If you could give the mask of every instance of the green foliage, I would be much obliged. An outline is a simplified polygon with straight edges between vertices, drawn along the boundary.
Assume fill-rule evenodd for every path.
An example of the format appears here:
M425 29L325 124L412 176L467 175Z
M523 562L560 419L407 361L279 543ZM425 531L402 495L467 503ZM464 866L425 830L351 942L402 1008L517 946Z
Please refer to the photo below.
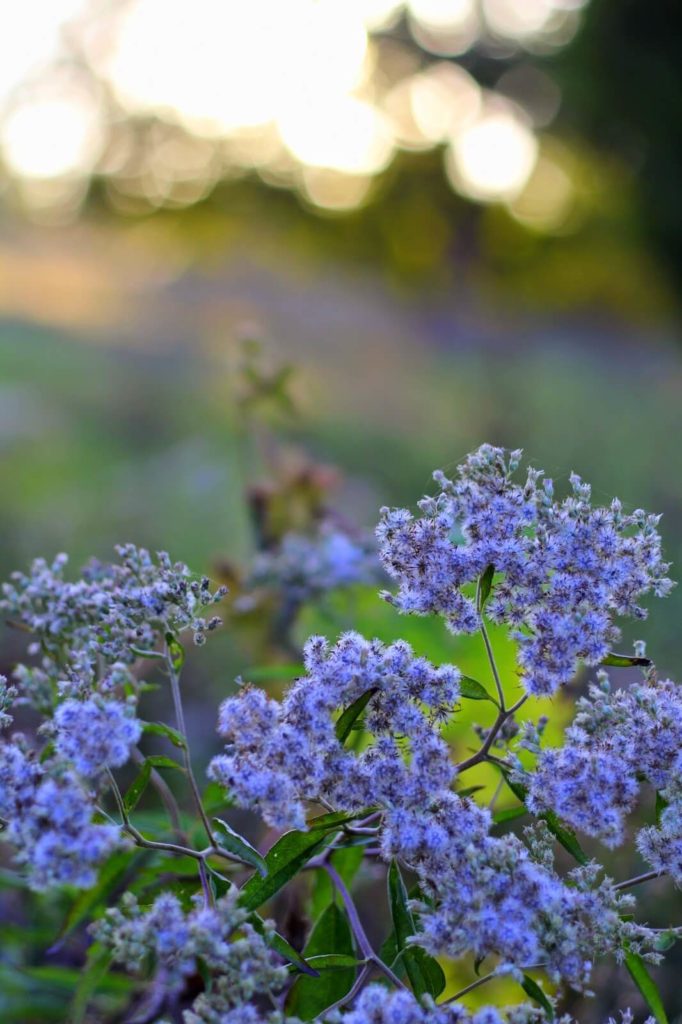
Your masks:
M344 996L352 986L356 973L353 938L346 913L333 901L326 908L316 922L303 952L306 959L319 973L319 978L300 977L290 991L286 1009L293 1015L305 1020L310 1020Z
M428 994L435 998L444 990L446 982L445 975L437 961L422 949L409 943L409 939L416 934L417 930L414 918L408 904L407 893L398 864L394 859L390 865L387 878L389 904L393 926L393 941L396 952L401 958L414 993L419 997Z

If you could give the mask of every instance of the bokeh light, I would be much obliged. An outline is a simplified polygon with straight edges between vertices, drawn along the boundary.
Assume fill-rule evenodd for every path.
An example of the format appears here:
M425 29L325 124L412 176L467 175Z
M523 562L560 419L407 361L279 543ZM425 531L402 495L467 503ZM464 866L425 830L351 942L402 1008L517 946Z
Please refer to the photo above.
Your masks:
M474 200L485 201L498 201L512 199L520 193L528 181L535 165L538 147L537 141L532 131L515 110L498 102L489 101L477 118L467 125L454 137L446 155L447 173L455 188Z
M124 197L156 207L190 204L206 196L220 179L255 171L265 182L298 190L307 202L324 209L350 209L368 200L372 179L386 169L400 149L423 150L444 146L448 182L458 193L481 202L509 201L520 195L530 178L537 155L535 132L552 124L561 96L549 74L527 63L504 70L495 89L482 90L473 76L453 58L479 50L495 60L510 45L530 51L556 45L568 23L575 27L584 0L279 0L128 0L102 5L93 0L28 0L7 23L0 46L0 144L4 169L29 207L38 181L55 184L51 191L43 187L38 205L75 196L74 183L100 174L107 194L125 206Z

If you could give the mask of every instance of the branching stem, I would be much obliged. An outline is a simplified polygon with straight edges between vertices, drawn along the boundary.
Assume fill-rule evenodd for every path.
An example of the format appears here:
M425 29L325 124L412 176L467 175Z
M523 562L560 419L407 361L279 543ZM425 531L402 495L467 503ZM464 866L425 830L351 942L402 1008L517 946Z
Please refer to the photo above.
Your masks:
M524 694L512 706L504 710L500 710L496 720L491 727L481 748L473 755L464 761L459 763L456 767L459 774L468 769L486 760L488 756L488 753L504 724L528 699L528 694Z
M368 964L373 964L386 975L395 986L404 990L406 986L380 958L374 950L367 936L352 898L345 884L336 870L329 862L325 861L322 866L329 876L332 883L342 899L346 910L351 928L361 951Z

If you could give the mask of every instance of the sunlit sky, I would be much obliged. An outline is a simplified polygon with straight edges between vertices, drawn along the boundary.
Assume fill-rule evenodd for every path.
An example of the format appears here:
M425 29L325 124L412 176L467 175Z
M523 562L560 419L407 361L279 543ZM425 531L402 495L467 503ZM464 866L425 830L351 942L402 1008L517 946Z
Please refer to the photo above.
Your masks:
M551 192L565 206L571 183L544 136L561 97L548 76L531 67L532 53L547 53L566 43L576 31L582 0L341 0L23 0L5 17L0 40L0 158L27 206L77 205L93 172L108 179L112 197L136 196L154 205L189 203L203 196L224 175L255 170L266 182L298 189L313 206L348 209L364 201L374 179L401 149L443 148L445 173L455 192L480 202L527 203L528 188L543 189L549 224L558 208L546 198ZM455 60L476 45L494 54L519 52L518 75L494 92L483 89ZM141 157L131 126L141 117L156 119ZM548 99L535 110L523 106L524 72L532 90ZM403 17L416 47L386 35Z

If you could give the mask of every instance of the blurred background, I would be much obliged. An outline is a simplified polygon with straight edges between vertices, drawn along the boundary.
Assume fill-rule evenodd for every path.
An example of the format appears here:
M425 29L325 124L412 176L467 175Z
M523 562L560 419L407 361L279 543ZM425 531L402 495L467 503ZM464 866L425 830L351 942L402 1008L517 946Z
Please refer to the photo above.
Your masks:
M114 542L127 540L161 549L238 586L260 541L257 511L264 492L333 505L335 516L371 530L380 504L413 503L428 489L433 468L449 469L482 441L518 447L562 486L573 469L593 483L595 496L664 513L662 529L671 561L682 561L681 352L679 287L682 280L682 17L673 0L190 0L27 0L0 5L0 568L3 576L36 555L68 550L76 567L90 555L110 558ZM233 629L198 668L210 706L255 659L252 637ZM622 643L643 635L664 673L677 672L681 590ZM579 1010L586 1021L638 999L621 971L607 984L611 1002ZM334 629L353 622L351 611L327 608L300 626ZM425 625L421 644L440 643L433 657L455 657L451 642ZM4 633L0 659L6 668L21 652L15 637ZM404 629L380 612L374 625L387 640ZM213 752L213 736L205 736L202 758Z

